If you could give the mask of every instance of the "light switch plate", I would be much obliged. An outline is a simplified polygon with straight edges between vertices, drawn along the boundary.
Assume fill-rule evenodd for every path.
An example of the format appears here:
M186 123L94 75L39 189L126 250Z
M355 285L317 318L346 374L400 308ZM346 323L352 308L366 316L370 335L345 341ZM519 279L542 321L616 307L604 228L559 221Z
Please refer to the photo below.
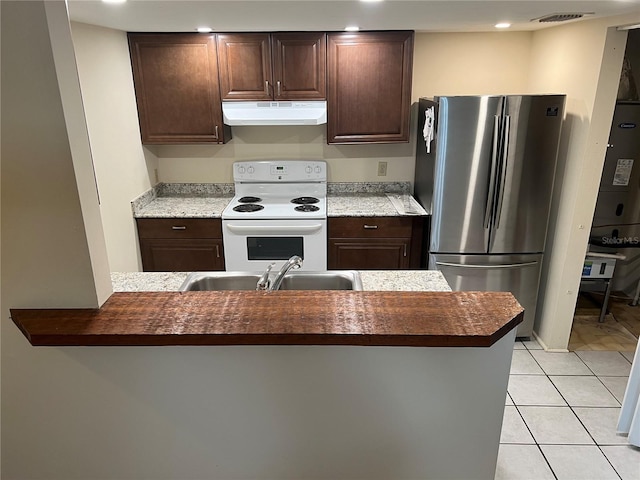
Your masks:
M379 162L378 163L378 170L377 172L378 176L386 176L387 174L387 162L385 161L381 161Z

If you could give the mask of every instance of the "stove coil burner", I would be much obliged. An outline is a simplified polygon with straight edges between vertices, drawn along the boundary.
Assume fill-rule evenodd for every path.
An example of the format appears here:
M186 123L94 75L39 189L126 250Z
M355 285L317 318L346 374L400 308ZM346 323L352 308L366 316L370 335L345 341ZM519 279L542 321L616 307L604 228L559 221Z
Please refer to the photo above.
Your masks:
M319 207L309 204L303 204L298 206L297 206L293 209L300 212L314 212L319 210Z
M253 196L244 196L239 199L238 200L239 203L243 203L244 204L249 203L253 204L254 203L261 202L262 200L261 198Z
M246 213L255 212L263 209L264 207L265 206L255 204L247 203L246 203L234 207L233 210L237 212L241 212Z
M314 204L319 202L319 199L314 197L299 197L291 200L291 203L302 205L307 205ZM314 210L299 210L300 211L316 211ZM299 209L297 207L296 209L297 211Z

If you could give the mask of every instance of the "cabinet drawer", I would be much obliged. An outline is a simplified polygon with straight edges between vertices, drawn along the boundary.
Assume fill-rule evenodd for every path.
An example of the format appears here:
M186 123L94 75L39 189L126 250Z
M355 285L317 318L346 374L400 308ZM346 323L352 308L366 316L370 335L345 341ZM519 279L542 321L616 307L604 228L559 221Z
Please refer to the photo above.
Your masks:
M411 237L412 231L412 218L406 217L342 217L328 219L328 234L329 238L364 238L377 237L386 238Z
M222 238L221 219L196 219L174 218L168 218L166 219L137 219L138 233L140 238Z

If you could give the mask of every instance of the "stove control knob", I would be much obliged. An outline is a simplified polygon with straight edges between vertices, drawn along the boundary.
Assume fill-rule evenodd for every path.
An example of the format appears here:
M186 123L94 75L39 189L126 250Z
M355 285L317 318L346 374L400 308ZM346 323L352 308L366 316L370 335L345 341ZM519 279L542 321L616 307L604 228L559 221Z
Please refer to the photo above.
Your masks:
M244 166L240 166L238 167L238 171L240 174L244 174L245 172L245 168Z
M307 166L305 169L306 173L310 174L311 172L312 174L312 168L311 166Z
M247 169L247 173L252 174L254 173L254 167L250 166Z
M315 168L315 172L319 174L320 172L321 174L321 168L320 166L316 166Z

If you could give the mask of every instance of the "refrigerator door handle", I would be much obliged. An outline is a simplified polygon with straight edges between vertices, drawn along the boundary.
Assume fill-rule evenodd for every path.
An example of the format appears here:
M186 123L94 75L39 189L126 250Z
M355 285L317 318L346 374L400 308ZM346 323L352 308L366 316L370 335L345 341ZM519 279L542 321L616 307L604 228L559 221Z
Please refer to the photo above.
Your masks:
M498 202L496 212L496 216L495 229L499 228L502 208L503 204L507 165L509 141L510 129L510 115L505 115L504 124L504 132L502 149L502 153L500 183L498 193Z
M539 262L530 262L507 264L494 264L474 265L454 263L444 262L436 262L434 263L438 266L443 266L463 268L493 269L502 269L519 268L523 267L528 266L538 265Z
M500 117L497 115L494 116L494 123L492 147L490 178L485 211L484 228L490 228L493 207L495 195L496 174L498 151Z

